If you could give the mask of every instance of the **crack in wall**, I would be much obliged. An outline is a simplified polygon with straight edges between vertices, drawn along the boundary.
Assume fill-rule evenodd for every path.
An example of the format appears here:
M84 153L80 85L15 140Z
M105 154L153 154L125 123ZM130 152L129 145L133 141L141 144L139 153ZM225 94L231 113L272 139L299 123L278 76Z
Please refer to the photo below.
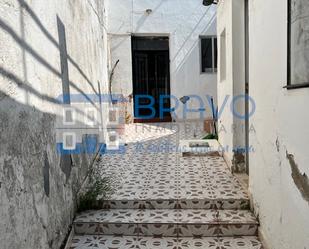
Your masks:
M304 173L302 174L299 169L298 165L296 164L295 159L293 154L289 154L287 150L286 155L286 156L289 161L291 167L292 173L292 177L297 188L301 194L304 200L306 200L308 203L309 205L309 181L308 176Z

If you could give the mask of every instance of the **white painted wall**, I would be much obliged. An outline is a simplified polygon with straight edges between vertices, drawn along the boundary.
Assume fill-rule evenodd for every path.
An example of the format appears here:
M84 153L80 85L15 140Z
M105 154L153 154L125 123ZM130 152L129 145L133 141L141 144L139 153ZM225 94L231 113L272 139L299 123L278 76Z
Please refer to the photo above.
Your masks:
M221 0L218 6L218 17L217 26L219 50L218 87L218 103L219 109L222 108L222 112L219 118L219 137L220 143L226 147L225 157L230 167L232 167L232 161L234 156L233 149L240 147L245 148L245 120L236 117L231 109L233 106L233 100L236 97L245 93L245 52L244 23L244 0ZM245 101L243 97L240 100L235 102L234 110L240 114L244 114ZM226 71L225 78L221 79L221 70L224 70L219 66L222 65L221 60L225 58ZM221 36L224 32L225 29L225 56L220 52L223 51L224 42L222 42L223 38ZM224 104L227 99L226 105Z
M293 181L291 167L285 153L290 153L294 155L301 174L309 175L309 155L308 151L309 131L308 127L309 121L309 112L305 109L309 104L309 89L287 90L283 88L287 81L287 0L276 0L268 1L256 0L250 2L250 94L255 99L257 106L257 111L250 122L256 127L256 134L252 133L249 138L256 151L250 155L250 187L256 210L259 215L263 231L271 249L309 248L309 203L304 200L299 190Z
M216 6L208 7L203 6L200 0L125 0L109 0L109 25L108 29L112 62L112 66L119 58L120 62L115 72L113 84L113 92L123 93L124 95L128 95L132 93L132 73L131 38L131 34L146 35L165 35L170 37L170 44L171 94L179 98L185 95L201 95L206 105L206 94L214 96L215 100L217 99L217 75L208 73L204 74L200 74L200 46L199 37L202 35L216 35ZM191 108L200 108L196 100L190 103ZM182 106L177 111L178 118L182 119ZM188 115L188 118L199 118L199 113L192 115ZM146 9L151 9L154 11L149 15L145 14ZM208 107L207 112L207 116L211 116L211 111Z
M271 249L300 249L309 248L309 204L305 197L309 193L299 188L291 175L297 175L304 183L308 181L309 170L308 166L309 156L308 149L309 131L308 127L309 119L309 113L306 109L309 103L309 89L287 90L283 88L287 82L287 0L275 0L269 1L255 0L250 2L249 10L250 16L250 32L249 36L250 42L249 77L250 95L256 103L257 110L250 121L250 125L254 126L256 132L250 133L250 143L255 150L250 156L250 192L252 196L255 211L259 216L262 234ZM242 58L235 58L235 50L239 51L237 55L241 55L239 48L243 42L242 35L237 30L243 27L242 22L234 17L244 13L232 7L241 4L242 0L221 0L218 9L218 35L225 26L227 30L227 79L218 85L218 97L219 107L224 95L235 93L235 84L241 82L241 77L236 83L233 74L243 74L243 72L234 70L237 65L242 65ZM228 127L235 122L228 109L223 114L219 122ZM220 140L223 145L235 144L235 140L231 134L220 135ZM299 173L293 170L286 154L293 154Z

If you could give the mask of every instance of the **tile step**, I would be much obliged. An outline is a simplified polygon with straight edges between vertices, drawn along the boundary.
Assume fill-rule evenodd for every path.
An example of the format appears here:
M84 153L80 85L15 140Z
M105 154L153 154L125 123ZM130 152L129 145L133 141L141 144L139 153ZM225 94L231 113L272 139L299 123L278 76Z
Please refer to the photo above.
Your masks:
M104 236L88 235L86 236L74 236L71 242L68 246L69 249L87 249L91 248L102 249L127 249L131 248L146 249L210 249L218 248L223 249L264 249L261 243L257 237L227 237L223 238L217 237L212 237L199 239L190 237L182 238L162 238L142 237L126 236L122 237L112 236Z
M238 199L240 200L232 199L185 199L181 200L173 199L175 200L168 199L170 200L107 200L97 204L104 209L208 209L231 210L250 210L250 199Z
M76 234L82 235L86 234L91 235L147 236L172 237L203 237L220 236L224 237L229 236L252 236L257 235L258 227L258 222L254 216L250 211L242 210L222 210L174 209L149 210L129 209L115 209L113 210L106 210L88 211L77 216L74 222L74 229Z

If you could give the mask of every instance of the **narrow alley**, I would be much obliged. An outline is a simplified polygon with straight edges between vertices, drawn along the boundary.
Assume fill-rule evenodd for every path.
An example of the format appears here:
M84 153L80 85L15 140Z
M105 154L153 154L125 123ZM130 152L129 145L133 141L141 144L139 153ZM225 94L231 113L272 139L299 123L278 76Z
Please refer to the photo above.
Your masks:
M0 0L0 249L264 249L309 249L309 128L309 50L309 0L27 0Z

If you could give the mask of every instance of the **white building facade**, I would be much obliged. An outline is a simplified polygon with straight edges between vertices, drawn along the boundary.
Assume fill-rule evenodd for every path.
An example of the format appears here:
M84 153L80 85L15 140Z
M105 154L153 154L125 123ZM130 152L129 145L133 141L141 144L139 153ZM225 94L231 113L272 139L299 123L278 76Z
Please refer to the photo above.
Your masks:
M216 35L216 6L207 7L202 5L200 0L182 0L178 1L174 0L168 0L164 1L160 0L109 0L109 15L108 32L110 48L110 55L111 59L110 68L112 69L118 60L120 60L114 70L112 81L112 92L122 94L125 96L134 95L134 73L133 71L134 57L132 37L144 38L157 37L164 37L169 41L167 46L169 60L168 71L169 88L167 92L174 97L171 100L171 107L175 106L176 98L178 102L181 97L193 95L198 95L201 99L193 97L187 102L187 109L195 109L195 112L189 112L184 118L183 111L183 104L179 101L179 105L174 114L174 119L179 119L188 118L193 119L212 115L206 95L212 96L216 103L217 95L217 86L216 63L215 54L217 50L215 46L216 40L210 41L211 45L208 49L213 56L205 63L209 66L204 70L202 67L202 38L215 39ZM134 103L132 103L130 112L134 117L133 108ZM148 61L144 63L152 63ZM144 82L141 84L148 84Z

